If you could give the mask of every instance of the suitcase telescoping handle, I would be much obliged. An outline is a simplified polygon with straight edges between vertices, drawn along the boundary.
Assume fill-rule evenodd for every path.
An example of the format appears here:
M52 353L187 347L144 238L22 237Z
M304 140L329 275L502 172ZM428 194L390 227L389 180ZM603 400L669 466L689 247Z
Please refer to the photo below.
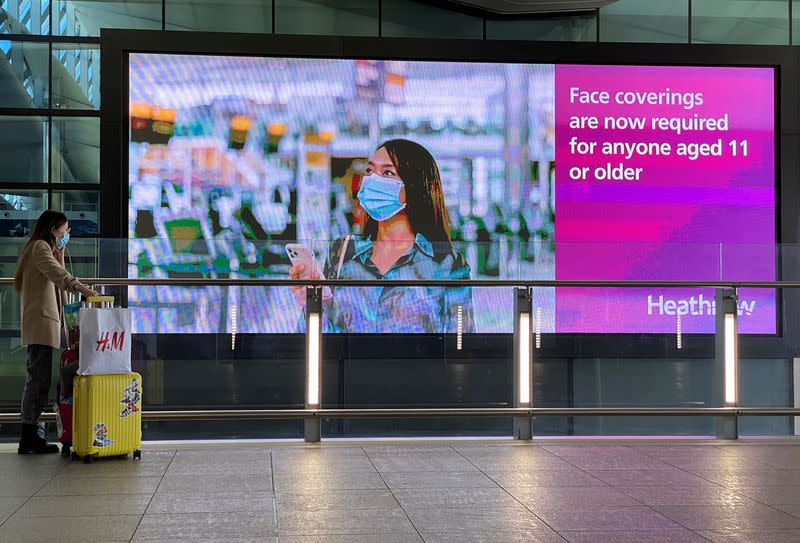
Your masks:
M114 296L93 296L85 298L83 303L83 307L104 308L104 309L113 308L115 299Z

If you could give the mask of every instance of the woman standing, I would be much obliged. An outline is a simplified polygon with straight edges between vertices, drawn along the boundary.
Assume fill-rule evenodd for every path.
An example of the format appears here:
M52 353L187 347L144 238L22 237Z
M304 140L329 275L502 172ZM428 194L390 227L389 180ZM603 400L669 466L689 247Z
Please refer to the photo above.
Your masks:
M63 313L64 291L91 296L98 294L80 282L64 268L64 250L69 240L69 226L67 217L63 213L49 210L41 214L28 241L19 256L14 283L16 289L20 292L21 314L21 341L27 348L27 374L22 401L22 413L23 429L18 450L19 454L53 453L58 451L57 445L49 445L37 432L39 418L48 400L51 383L53 349L61 348L65 340Z
M323 270L324 277L331 279L424 280L429 279L464 280L470 278L470 268L462 256L454 250L450 235L450 220L443 193L439 169L434 158L423 146L405 139L394 139L381 144L371 156L356 198L369 216L363 236L333 243ZM474 323L471 287L467 286L445 287L421 287L342 287L334 289L331 299L324 301L324 328L325 332L372 333L433 333L474 332ZM314 272L299 265L289 270L292 278L318 278ZM304 305L305 288L292 287L299 305ZM306 323L301 318L300 329Z

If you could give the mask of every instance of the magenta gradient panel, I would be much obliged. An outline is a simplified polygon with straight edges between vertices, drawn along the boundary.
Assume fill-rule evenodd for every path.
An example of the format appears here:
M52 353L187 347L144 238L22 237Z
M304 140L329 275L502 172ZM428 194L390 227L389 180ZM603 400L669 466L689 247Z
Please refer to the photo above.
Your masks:
M556 165L556 278L562 280L772 280L776 279L774 73L772 68L672 67L557 65L555 71ZM561 332L675 333L680 312L682 332L714 332L714 317L710 314L713 289L603 289L557 288L556 293L556 331ZM771 290L741 290L739 329L744 333L774 333L776 325L775 293ZM665 92L666 88L673 92L703 93L703 104L689 109L682 104L647 104L621 105L615 101L616 92ZM602 142L662 142L671 144L671 156L611 156L600 153ZM727 131L701 129L678 134L652 127L652 118L691 118L722 119L727 114ZM722 155L695 158L675 155L679 143L716 143L722 139ZM637 180L598 180L594 172L608 163L642 169ZM570 88L609 92L609 103L582 104L570 99ZM643 117L644 129L605 129L604 117ZM572 153L570 140L599 143L594 154ZM570 128L571 117L598 117L599 128ZM747 141L747 156L743 156L741 143L734 157L729 141ZM570 168L589 168L587 178L570 178Z

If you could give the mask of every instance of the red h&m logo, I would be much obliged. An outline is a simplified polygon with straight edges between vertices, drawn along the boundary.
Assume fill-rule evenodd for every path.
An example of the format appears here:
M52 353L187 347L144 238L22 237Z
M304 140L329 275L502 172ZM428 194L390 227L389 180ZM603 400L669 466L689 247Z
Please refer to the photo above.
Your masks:
M97 341L96 351L104 352L108 350L115 350L122 351L124 342L125 332L124 330L119 332L115 331L109 341L109 331L101 332Z

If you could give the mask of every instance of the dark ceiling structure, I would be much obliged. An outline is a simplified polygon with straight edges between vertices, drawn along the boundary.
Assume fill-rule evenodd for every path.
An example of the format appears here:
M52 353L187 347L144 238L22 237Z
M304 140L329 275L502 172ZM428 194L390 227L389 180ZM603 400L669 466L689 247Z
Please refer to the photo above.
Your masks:
M617 0L446 0L453 7L460 7L482 12L487 15L499 15L504 16L545 14L594 10L612 3Z

